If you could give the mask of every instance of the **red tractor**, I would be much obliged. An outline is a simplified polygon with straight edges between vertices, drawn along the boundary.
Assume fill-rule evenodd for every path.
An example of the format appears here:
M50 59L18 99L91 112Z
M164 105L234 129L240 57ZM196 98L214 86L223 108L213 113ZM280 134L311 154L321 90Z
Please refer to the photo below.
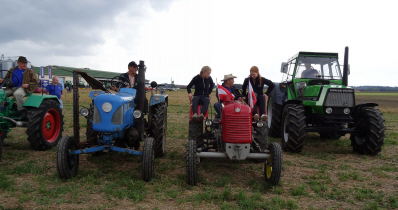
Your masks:
M198 168L201 158L223 158L233 160L238 160L255 159L260 161L264 161L263 173L265 177L265 181L272 185L277 185L280 179L282 167L282 151L280 145L274 142L268 143L268 129L266 117L260 117L256 114L253 114L253 110L249 106L243 102L238 101L222 102L221 116L211 120L206 113L204 120L192 119L192 110L190 110L189 133L189 138L187 147L186 162L187 183L190 185L196 185L199 179Z

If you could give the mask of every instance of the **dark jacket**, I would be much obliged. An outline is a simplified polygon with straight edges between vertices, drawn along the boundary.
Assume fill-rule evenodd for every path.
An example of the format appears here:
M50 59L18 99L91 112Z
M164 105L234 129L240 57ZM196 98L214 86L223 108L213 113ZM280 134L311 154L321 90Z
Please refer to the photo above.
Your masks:
M130 86L130 80L128 72L127 73L123 73L118 77L122 77L124 81L125 79L126 83L128 80ZM138 75L136 75L135 78L134 86L130 88L136 88L137 86L137 81Z
M199 74L195 76L188 85L187 88L187 92L190 93L191 93L191 89L194 85L195 91L194 96L208 96L211 94L212 90L214 87L214 83L211 77L207 78L208 79L202 78Z
M37 74L30 69L26 69L23 74L23 80L22 84L29 84L29 87L24 89L26 91L29 93L33 92L39 85L38 84L38 78ZM12 79L12 75L14 71L17 67L14 67L8 71L5 77L5 79Z
M245 79L243 85L242 84L243 95L246 96L247 94L249 82L249 80L251 84L254 92L258 95L263 95L264 93L263 94L264 85L266 85L268 86L267 90L265 94L269 95L273 89L275 85L274 84L271 80L266 79L263 77L254 81L250 78L252 77L249 77Z

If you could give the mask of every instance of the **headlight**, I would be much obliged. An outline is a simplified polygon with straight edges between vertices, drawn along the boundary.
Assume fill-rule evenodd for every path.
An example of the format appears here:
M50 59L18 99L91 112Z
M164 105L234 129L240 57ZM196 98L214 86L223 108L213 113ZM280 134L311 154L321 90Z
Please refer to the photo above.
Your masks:
M205 121L205 125L207 126L211 126L212 125L212 121L208 119Z
M260 115L256 114L253 116L253 120L256 121L258 121L260 117L258 116Z
M139 118L141 117L142 113L140 110L135 110L133 113L134 118L138 119Z
M264 114L261 115L261 120L264 121L268 120L267 119L267 116Z
M343 114L350 114L350 109L348 108L344 108L343 112L345 113Z
M112 104L108 102L106 102L102 104L102 110L105 112L110 112L112 109Z
M328 114L330 114L334 111L333 110L331 107L327 107L329 108L326 108L325 112Z
M261 128L262 126L263 128L264 124L262 121L258 121L260 122L257 122L257 127Z
M89 114L89 110L87 108L83 107L84 108L81 108L79 112L81 113L79 114L85 117L87 117Z

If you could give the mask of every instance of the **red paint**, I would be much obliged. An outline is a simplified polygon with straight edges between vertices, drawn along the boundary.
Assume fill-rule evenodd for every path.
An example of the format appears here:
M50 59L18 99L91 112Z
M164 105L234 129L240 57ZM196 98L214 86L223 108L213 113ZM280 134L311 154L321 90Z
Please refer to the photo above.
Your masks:
M224 104L225 105L222 110L222 118L221 122L222 126L222 140L227 143L252 143L252 119L251 108L247 105L240 102L235 101L230 103ZM238 108L240 112L236 112Z
M61 128L61 119L60 114L56 109L52 108L47 111L44 116L42 121L41 128L43 138L50 143L55 142L58 138L60 134Z

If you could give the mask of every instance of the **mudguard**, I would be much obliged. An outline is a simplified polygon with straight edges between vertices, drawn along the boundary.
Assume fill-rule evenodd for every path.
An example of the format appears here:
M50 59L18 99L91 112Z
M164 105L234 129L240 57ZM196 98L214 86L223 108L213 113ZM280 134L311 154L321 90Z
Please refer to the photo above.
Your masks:
M150 99L149 106L152 106L157 104L164 103L164 102L168 103L168 95L160 94L155 94L153 95L152 95Z
M26 100L23 105L25 107L33 107L38 108L42 104L43 100L48 100L48 99L52 100L56 100L60 103L61 103L57 96L53 95L49 95L43 94L45 95L39 94L31 94Z

